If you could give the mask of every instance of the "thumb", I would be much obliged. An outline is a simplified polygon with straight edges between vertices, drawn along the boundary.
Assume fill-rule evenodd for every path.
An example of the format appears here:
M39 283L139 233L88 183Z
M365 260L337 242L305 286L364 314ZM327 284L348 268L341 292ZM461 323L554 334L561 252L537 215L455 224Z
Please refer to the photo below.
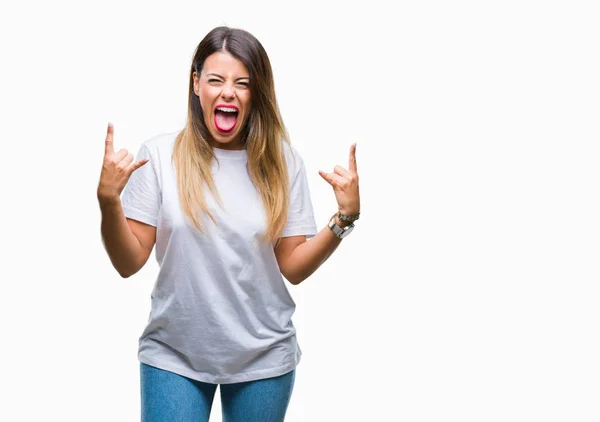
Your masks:
M129 168L129 174L133 173L133 172L141 167L146 164L149 160L148 158L145 158L135 163L132 163Z

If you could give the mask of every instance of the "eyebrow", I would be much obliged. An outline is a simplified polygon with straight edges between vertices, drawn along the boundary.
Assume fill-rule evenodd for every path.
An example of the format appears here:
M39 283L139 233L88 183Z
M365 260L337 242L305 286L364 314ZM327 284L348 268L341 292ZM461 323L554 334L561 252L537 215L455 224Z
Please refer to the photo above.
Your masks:
M213 73L207 73L206 76L214 76L218 77L222 79L225 79L221 75ZM237 81L241 79L251 79L248 77L240 77L235 80Z

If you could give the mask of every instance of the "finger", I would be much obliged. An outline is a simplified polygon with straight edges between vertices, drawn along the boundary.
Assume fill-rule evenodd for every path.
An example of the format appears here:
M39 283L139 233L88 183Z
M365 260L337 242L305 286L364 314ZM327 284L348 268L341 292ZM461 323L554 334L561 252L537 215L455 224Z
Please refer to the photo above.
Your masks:
M115 157L114 157L117 162L119 162L129 155L127 149L121 149L116 153Z
M355 143L350 147L349 164L349 168L350 172L357 173L356 152L356 143Z
M148 162L149 160L148 158L144 158L137 162L130 165L130 166L128 169L130 174Z
M128 153L126 157L122 160L119 162L118 167L122 167L123 168L128 169L129 165L134 161L134 157L133 155Z
M106 138L105 143L105 155L108 155L114 153L113 137L114 133L114 129L113 125L109 121L108 125Z
M334 187L341 187L342 182L343 183L344 179L334 173L327 173L320 170L319 169L319 173L323 179L324 179L330 184Z
M353 177L353 176L349 171L338 165L337 164L334 168L334 172L339 175L345 178L349 179Z

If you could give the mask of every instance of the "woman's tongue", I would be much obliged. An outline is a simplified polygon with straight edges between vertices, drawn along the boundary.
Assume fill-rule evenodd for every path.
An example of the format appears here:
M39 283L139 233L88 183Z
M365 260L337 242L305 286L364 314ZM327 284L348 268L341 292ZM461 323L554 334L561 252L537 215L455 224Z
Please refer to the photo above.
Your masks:
M219 131L228 132L232 130L235 125L237 121L237 113L216 111L215 114L215 125Z

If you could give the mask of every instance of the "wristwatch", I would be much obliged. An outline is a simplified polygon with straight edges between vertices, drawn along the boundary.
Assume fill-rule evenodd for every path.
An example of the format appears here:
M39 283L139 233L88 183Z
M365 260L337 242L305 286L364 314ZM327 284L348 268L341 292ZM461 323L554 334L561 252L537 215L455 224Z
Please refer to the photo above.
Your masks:
M336 223L335 221L335 217L338 213L336 212L331 218L329 222L328 226L334 233L338 238L342 239L349 235L355 227L353 223L343 228L339 227Z

